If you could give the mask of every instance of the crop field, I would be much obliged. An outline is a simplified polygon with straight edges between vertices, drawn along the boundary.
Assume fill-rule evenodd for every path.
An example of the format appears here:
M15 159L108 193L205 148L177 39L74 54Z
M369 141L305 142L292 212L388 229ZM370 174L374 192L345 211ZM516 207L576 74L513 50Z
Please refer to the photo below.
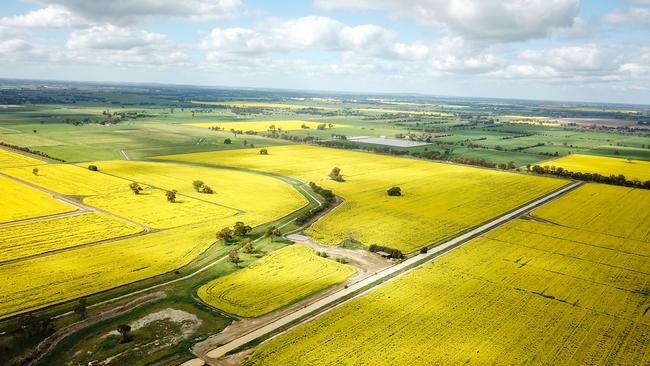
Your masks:
M214 243L214 230L207 228L202 224L196 224L102 244L90 247L85 247L41 257L38 257L0 266L0 278L4 278L0 285L0 318L40 308L144 279L180 268L194 259Z
M88 213L82 214L0 226L0 262L31 256L54 250L73 247L79 245L133 234L143 231L140 227L111 217L101 213Z
M0 176L0 202L2 202L2 208L0 211L0 223L15 221L75 211L75 207L58 200L46 193L6 177Z
M307 200L295 189L285 182L272 177L229 169L165 163L122 161L107 161L91 163L98 166L101 172L131 181L136 181L146 186L159 187L178 190L179 200L184 202L176 206L168 204L159 191L151 190L153 197L137 197L131 193L119 194L121 199L114 201L109 198L88 198L85 203L100 205L110 211L121 212L128 216L130 211L127 207L117 208L113 207L120 201L124 203L139 200L150 202L158 210L163 205L161 212L154 212L153 216L162 215L166 209L171 209L180 214L179 208L186 211L182 206L199 205L202 213L206 207L208 211L203 219L200 214L193 218L190 212L188 218L191 222L206 219L216 214L230 216L237 214L237 219L254 226L283 217L307 205ZM191 184L195 180L200 180L213 189L213 194L198 193ZM161 222L160 218L148 219L147 205L132 204L145 210L139 217L151 221L153 225ZM261 194L266 199L259 199Z
M318 122L299 120L287 120L281 121L271 120L269 121L253 121L231 122L218 122L196 123L188 124L191 126L207 128L218 128L227 131L235 130L240 131L244 131L265 132L269 131L270 126L275 126L275 128L282 131L286 131L306 129L315 129L324 122ZM333 124L332 128L338 128L347 127L349 126L338 124ZM330 130L329 126L325 129Z
M330 107L294 104L280 103L261 102L253 101L232 101L220 102L198 101L193 101L193 103L198 104L202 104L224 106L234 107L241 108L257 108L280 109L296 110L303 109L311 108L320 109L335 109Z
M622 174L629 180L637 179L641 181L646 181L650 180L650 162L646 161L605 157L590 155L570 155L559 159L547 162L541 165L553 165L557 167L561 167L572 172L593 173L597 173L605 176Z
M619 237L650 242L650 191L638 189L594 184L587 184L577 190L570 192L552 205L543 206L531 213L536 217L571 228L604 234L614 237ZM606 207L611 211L605 215L601 212ZM575 213L577 211L582 213L579 215Z
M410 110L406 109L402 110L391 109L375 108L359 108L354 111L362 112L366 112L382 114L407 114L422 115L445 116L453 116L453 114L441 112L432 111Z
M650 190L635 190L637 199L621 202L616 197L630 195L628 188L589 184L535 211L535 217L557 219L555 223L518 219L482 236L423 267L325 314L270 341L257 350L244 364L322 365L329 364L608 364L645 365L650 361L650 319L647 314L649 273L650 239L638 236L638 222L642 222L645 229L649 228ZM619 214L619 210L629 210L641 215L631 222ZM608 221L612 224L604 231L600 227ZM587 198L594 199L599 202L589 206ZM572 205L575 199L583 199L582 204Z
M166 191L158 189L147 189L136 195L131 192L122 192L86 198L83 203L108 211L117 215L157 229L170 228L198 222L204 222L209 225L225 224L226 221L234 223L237 211L214 204L187 197L177 196L175 203L167 202Z
M414 251L426 245L435 243L493 218L566 184L565 180L523 175L499 171L371 154L300 145L269 148L269 155L260 155L256 149L165 156L157 159L184 161L240 167L282 174L317 183L345 199L344 203L312 226L307 233L325 244L335 245L350 239L369 245L381 244L408 252ZM345 182L335 182L327 177L333 167L340 167ZM388 197L385 191L393 186L401 186L403 197Z
M0 168L11 167L37 165L46 164L43 161L26 156L21 154L8 151L4 149L0 148Z
M117 178L98 172L94 172L78 166L66 164L48 164L46 165L38 166L38 173L34 174L31 167L12 168L4 169L1 172L19 179L45 188L58 193L66 195L87 196L116 192L126 191L130 191L129 187L130 181Z
M8 168L3 170L26 180L66 194L85 196L84 203L136 222L128 223L101 213L90 213L5 225L0 228L0 262L62 249L68 250L0 265L0 276L11 279L0 284L0 319L5 317L109 289L164 273L182 267L214 244L216 231L239 220L255 226L281 218L306 205L308 201L291 184L269 176L242 171L165 163L116 161L98 163L101 172L92 172L82 166L55 164L40 166L38 176L26 168ZM1 176L0 182L7 193L5 201L12 210L2 210L3 220L8 221L63 212L47 205L50 201L75 211L74 207L55 200L48 194ZM199 178L215 189L214 195L195 192L191 182ZM131 238L118 238L143 231L136 223L163 230ZM164 190L178 187L179 191L175 203L168 202ZM136 196L127 185L135 179L146 189ZM73 247L112 238L116 240L89 246Z
M301 245L292 245L268 254L257 262L239 272L215 280L204 285L198 290L198 294L201 299L210 305L231 314L246 317L257 317L295 302L305 297L342 282L356 272L353 267L317 256L311 248Z

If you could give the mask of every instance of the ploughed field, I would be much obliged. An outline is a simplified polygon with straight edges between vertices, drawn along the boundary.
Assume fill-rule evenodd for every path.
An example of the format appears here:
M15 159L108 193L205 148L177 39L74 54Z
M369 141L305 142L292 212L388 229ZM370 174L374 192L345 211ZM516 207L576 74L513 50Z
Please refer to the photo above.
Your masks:
M409 252L440 241L492 219L567 184L566 180L534 176L449 164L302 145L293 145L269 148L268 155L261 155L257 149L247 149L230 151L172 155L155 158L159 160L173 160L213 165L230 166L277 173L316 183L343 198L345 202L313 225L307 231L311 236L325 244L335 245L351 240L367 245L378 244ZM328 175L334 167L340 168L345 182L331 180ZM399 197L388 197L387 190L394 186L400 186L403 195Z
M0 319L109 289L172 271L188 264L216 242L215 232L240 220L254 227L286 216L308 204L308 200L289 184L273 177L232 170L149 162L94 162L100 171L92 171L83 166L63 164L49 164L33 159L36 165L25 165L31 158L0 150L2 165L0 180L3 209L0 218L0 277L4 279L0 284ZM202 180L214 190L212 194L195 192L192 180ZM168 202L165 193L169 190L178 190L175 203ZM129 185L136 181L142 189L139 194L134 194Z
M311 248L301 245L293 245L270 253L254 264L238 272L212 281L199 288L198 295L205 302L214 307L231 314L246 317L257 317L295 302L312 294L342 282L355 273L355 269L347 265L317 256Z
M609 364L644 365L650 361L650 316L648 310L650 239L650 191L595 184L587 184L534 211L530 219L518 219L482 236L427 265L331 311L264 344L244 364L320 365L337 363L386 365L399 364Z

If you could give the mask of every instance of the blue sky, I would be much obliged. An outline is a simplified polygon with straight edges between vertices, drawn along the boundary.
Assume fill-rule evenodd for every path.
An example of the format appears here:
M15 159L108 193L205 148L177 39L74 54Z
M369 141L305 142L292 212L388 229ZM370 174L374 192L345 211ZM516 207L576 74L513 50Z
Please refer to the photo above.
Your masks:
M80 0L3 0L0 13L0 77L75 80L145 82L368 92L410 92L423 94L650 104L650 0L382 0L315 0L311 1L211 0L119 0L108 2Z

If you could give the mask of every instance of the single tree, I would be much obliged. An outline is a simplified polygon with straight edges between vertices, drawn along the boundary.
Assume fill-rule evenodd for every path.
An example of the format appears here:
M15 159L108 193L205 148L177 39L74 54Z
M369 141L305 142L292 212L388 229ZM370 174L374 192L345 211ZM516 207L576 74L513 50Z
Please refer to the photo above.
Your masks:
M87 299L85 298L80 298L78 304L74 307L73 311L82 319L85 319L87 315Z
M401 188L399 187L391 187L391 188L387 190L387 194L390 196L401 196Z
M237 222L236 222L233 228L233 231L235 235L239 236L243 236L245 235L252 230L252 227L248 225L244 224L244 222L239 221Z
M33 174L37 176L38 176L39 170L38 168L33 168L32 171Z
M208 185L203 185L203 187L201 189L201 193L209 194L213 194L214 192L211 187L207 186Z
M194 186L195 191L199 192L202 187L204 186L204 182L200 180L195 180L192 182L193 188Z
M217 239L223 240L223 241L227 242L231 240L232 240L233 234L232 228L226 227L218 231L216 235Z
M89 170L94 171L98 171L98 167L95 165L89 165L88 168Z
M143 189L141 188L137 182L133 182L129 184L130 189L132 190L134 194L138 195Z
M259 150L260 155L268 155L268 150L265 148L263 148Z
M166 197L168 202L172 203L176 202L176 196L177 190L166 191Z
M253 252L253 244L251 240L246 240L241 247L241 251L244 253L245 253L249 254Z
M265 236L267 237L280 236L281 234L280 230L275 226L271 226L266 229Z
M340 168L336 167L335 166L329 174L329 177L333 180L339 182L343 182L344 180L343 175L342 177Z
M224 144L231 144L232 142L233 141L229 138L227 138L224 140Z
M131 333L131 326L126 324L119 324L117 328L118 333L122 334L122 338L121 343L127 343L134 339Z
M229 261L237 266L240 261L237 250L234 250L234 249L229 252L228 259Z

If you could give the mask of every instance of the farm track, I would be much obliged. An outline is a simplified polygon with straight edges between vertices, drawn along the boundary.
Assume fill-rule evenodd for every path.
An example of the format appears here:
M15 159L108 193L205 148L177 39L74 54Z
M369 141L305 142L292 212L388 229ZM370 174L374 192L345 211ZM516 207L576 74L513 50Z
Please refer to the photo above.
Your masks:
M139 290L133 291L123 295L89 305L88 308L93 308L130 297L132 296L141 294L179 282L190 279L226 260L228 256L224 255L189 274L178 278L144 288ZM308 196L321 206L321 202L309 192L302 187L294 184L293 186L303 194ZM73 311L69 311L53 317L56 319L64 317L73 314ZM281 225L277 228L282 229L296 220L292 219ZM253 241L254 244L265 238L264 236L261 236ZM300 230L305 227L301 227Z
M198 353L199 358L210 365L216 365L229 364L230 362L222 357L259 339L281 334L300 324L317 317L333 309L382 285L390 282L422 266L427 264L450 251L459 247L475 238L527 213L536 208L557 198L581 185L583 182L574 182L471 230L465 232L432 248L425 254L418 254L394 266L388 268L354 284L344 288L313 303L275 320L239 337L222 344L211 350Z
M23 365L28 366L33 365L55 348L57 344L67 337L87 327L117 316L125 314L130 311L139 307L165 298L166 294L163 292L157 292L132 300L131 302L103 312L99 314L82 320L60 329L47 338L40 342L31 354L31 359Z

